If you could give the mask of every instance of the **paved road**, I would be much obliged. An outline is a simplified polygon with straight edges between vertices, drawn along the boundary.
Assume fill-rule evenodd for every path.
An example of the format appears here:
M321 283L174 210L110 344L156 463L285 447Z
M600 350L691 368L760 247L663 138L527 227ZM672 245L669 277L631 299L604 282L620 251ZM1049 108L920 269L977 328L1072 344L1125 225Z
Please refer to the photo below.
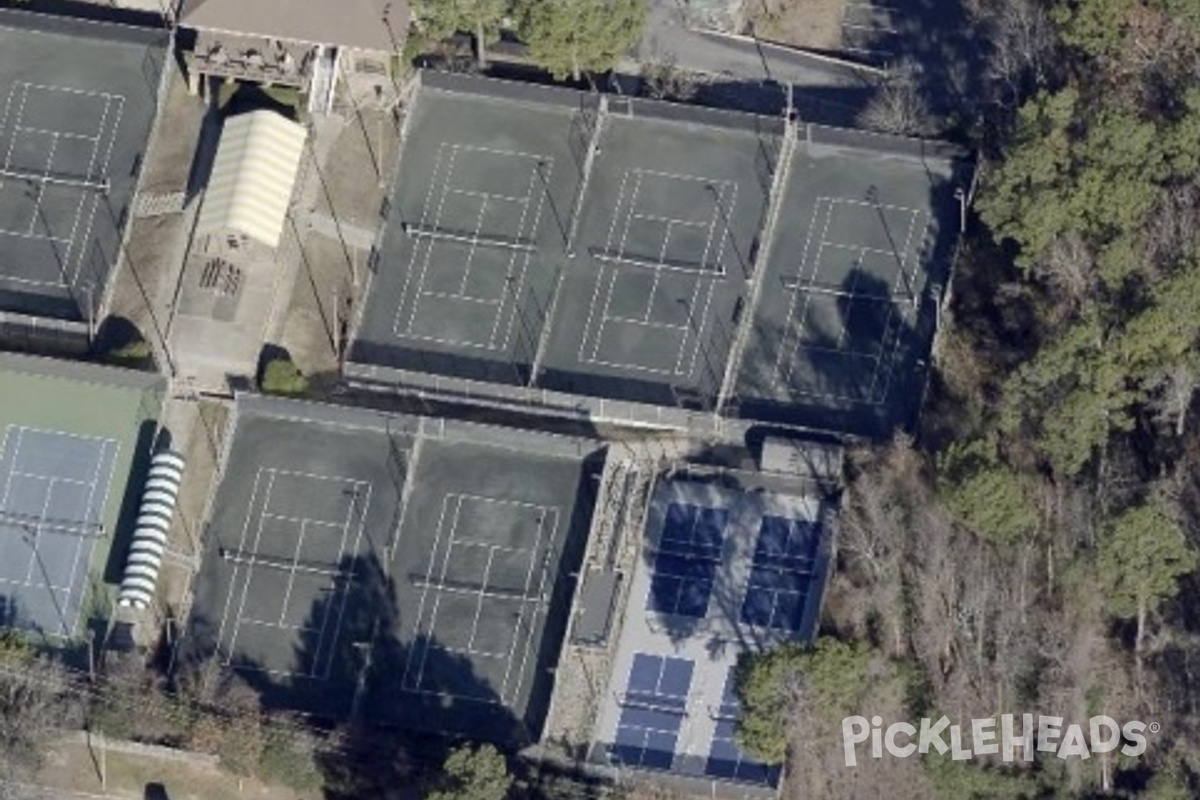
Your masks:
M773 81L815 87L861 86L870 76L866 72L830 63L824 60L783 48L691 29L687 25L679 0L651 0L645 35L637 53L638 61L672 63L681 68L722 75L738 81Z

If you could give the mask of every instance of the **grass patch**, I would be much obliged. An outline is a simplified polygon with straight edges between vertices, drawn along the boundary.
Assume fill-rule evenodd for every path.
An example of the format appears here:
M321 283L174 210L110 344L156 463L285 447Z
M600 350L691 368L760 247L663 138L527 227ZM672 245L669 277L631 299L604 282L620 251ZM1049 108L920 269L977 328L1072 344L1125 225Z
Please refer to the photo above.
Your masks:
M153 371L155 366L153 349L150 342L138 335L102 353L100 357L102 361L112 365L135 369Z
M227 115L262 109L273 110L295 121L305 121L308 96L296 87L277 85L268 86L249 82L221 82L217 91L217 103L222 112Z
M290 358L278 358L267 363L264 369L261 384L262 391L266 393L287 396L295 396L304 394L308 387L308 378L302 374Z

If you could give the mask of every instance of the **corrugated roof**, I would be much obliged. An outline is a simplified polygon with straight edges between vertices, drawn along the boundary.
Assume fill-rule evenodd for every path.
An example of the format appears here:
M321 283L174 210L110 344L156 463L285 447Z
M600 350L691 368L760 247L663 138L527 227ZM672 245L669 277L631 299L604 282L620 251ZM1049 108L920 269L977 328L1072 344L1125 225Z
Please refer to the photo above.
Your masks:
M306 128L272 111L260 110L229 118L225 123L197 225L197 233L208 233L231 229L241 232L272 248L278 246L306 137Z
M388 52L399 49L408 29L410 12L407 0L186 0L179 22L185 27L254 35L297 41Z

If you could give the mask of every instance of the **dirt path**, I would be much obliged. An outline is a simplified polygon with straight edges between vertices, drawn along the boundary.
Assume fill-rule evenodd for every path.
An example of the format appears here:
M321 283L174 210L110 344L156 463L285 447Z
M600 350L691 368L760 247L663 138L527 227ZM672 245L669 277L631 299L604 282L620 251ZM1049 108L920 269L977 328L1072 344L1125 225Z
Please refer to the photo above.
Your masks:
M131 798L142 800L147 796L147 787L157 783L164 787L168 800L235 800L240 797L249 800L316 800L317 794L302 794L283 787L267 786L255 780L241 781L202 761L157 757L151 752L127 753L109 749L103 759L107 775L107 787L103 786L100 779L100 753L79 740L65 740L46 751L46 763L36 779L39 786L113 798Z

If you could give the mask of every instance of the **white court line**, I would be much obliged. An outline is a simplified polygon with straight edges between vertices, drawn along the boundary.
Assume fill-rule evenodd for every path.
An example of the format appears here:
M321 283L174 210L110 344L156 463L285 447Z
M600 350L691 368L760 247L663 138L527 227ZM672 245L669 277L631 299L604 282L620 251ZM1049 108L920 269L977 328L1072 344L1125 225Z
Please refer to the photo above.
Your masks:
M591 354L589 361L596 362L597 356L604 337L605 327L610 318L609 311L617 280L620 273L620 264L614 266L613 275L601 314ZM628 205L627 214L619 243L616 251L619 257L625 253L628 234L632 223L631 214L637 207L637 201L640 194L643 171L634 169L635 178ZM659 274L656 270L656 279Z
M425 249L409 312L407 325L400 332L400 318L403 312L404 302L408 301L409 278L421 253L422 242L415 243L410 261L392 329L395 335L435 342L445 345L459 345L490 350L496 349L495 338L498 318L503 314L504 300L504 289L497 300L491 304L498 306L492 326L492 336L486 344L424 335L415 332L416 319L421 307L421 297L433 295L425 287L437 242L432 240L424 243ZM438 199L436 215L434 215L433 228L440 228L445 211L445 202L454 189L454 181L458 155L462 151L481 151L500 155L500 151L466 145L450 145L451 153L448 170L442 181L442 196ZM454 300L463 299L476 251L489 196L486 192L473 192L474 196L483 198L468 253L460 288L460 295ZM522 225L528 208L528 200L532 199L536 174L536 169L530 176L530 184L522 211ZM434 180L431 180L426 197L426 205L421 213L421 222L425 223L432 200ZM509 274L520 254L513 252L509 254ZM437 150L439 163L442 152L449 143L442 143ZM553 161L551 157L538 157L538 161ZM524 252L523 256L528 264L529 254ZM523 230L519 229L515 232L519 238ZM524 269L522 269L522 283L524 278Z
M879 375L884 366L884 357L889 354L889 342L892 338L892 321L896 314L896 304L889 301L878 353L874 357L874 364L866 395L869 402L876 404L882 403L886 396L886 387L882 396L876 399L875 388L879 381ZM890 289L893 298L903 282L910 284L915 298L916 276L920 265L913 265L912 276L909 276L908 265L911 255L910 247L918 219L918 214L914 213L910 216L910 224L900 256L900 267ZM890 358L888 365L889 376L894 367L895 358ZM901 310L901 324L907 321L907 313ZM896 328L895 347L899 345L899 328Z
M425 646L422 653L416 681L417 687L423 683L423 675L431 647L429 643L428 635L436 632L436 623L442 592L435 591L426 634ZM446 576L450 559L453 549L455 534L462 506L463 496L457 494L454 514L448 542L443 558L441 572L437 583L445 583ZM439 542L441 530L439 526Z
M695 375L696 362L701 350L703 337L712 320L709 316L709 312L716 287L713 280L704 281L698 277L693 294L691 309L696 307L695 299L702 283L705 283L705 299L703 307L699 315L693 314L692 316L699 320L699 329L696 333L694 346L692 350L692 356L686 372L682 371L678 365L674 374L689 376ZM685 351L681 345L681 355Z
M324 481L338 483L350 483L354 484L367 482L347 477L339 476L332 476L323 474L277 468L276 467L264 468L260 467L260 471L264 469L278 475L288 477L300 477L320 481Z
M688 328L687 324L664 323L632 318L617 316L610 316L607 321L612 321L658 329L681 331Z
M12 469L19 461L19 456L25 428L16 427L17 435L9 466L10 473L7 479L3 499L0 503L0 509L7 511L11 508L9 502L11 497L12 479ZM36 558L36 549L32 550L25 583L28 583L32 568ZM14 426L9 426L6 430L5 444L7 449L8 433Z
M288 579L288 586L283 599L279 621L274 626L281 629L302 629L284 624L296 573L306 571L298 565L305 534L309 525L342 530L337 563L342 561L354 512L359 500L363 498L362 487L366 487L363 514L354 546L357 550L370 501L371 485L367 482L349 478L265 467L260 466L257 471L239 545L239 552L247 552L245 578L224 664L229 667L235 654L237 638L247 619L244 609L253 576L263 530L268 518L301 523L301 534L297 542ZM348 504L346 519L341 523L280 515L267 511L271 505L276 479L281 476L296 477L353 487L354 496ZM341 616L348 591L344 573L331 577L333 598L326 605L320 628L304 628L320 632L313 654L313 668L308 672L263 669L262 671L316 679L322 651L326 643L326 630L337 594L341 593L342 607L339 613L333 641L340 635ZM238 587L237 578L242 561L235 563L217 640L221 641L231 616L232 598ZM249 528L257 516L254 540L251 551L245 549ZM264 490L261 505L255 510L260 490ZM269 476L264 486L263 475ZM332 647L329 654L330 663L332 659Z
M602 263L597 273L596 281L579 347L577 353L577 360L582 363L589 361L590 357L585 357L584 353L592 334L594 319L602 284L610 265ZM626 189L630 171L625 170L618 188L617 198L608 233L605 242L605 251L611 251L616 227L625 199ZM612 265L612 278L615 282L616 266ZM595 334L598 339L599 332Z
M554 167L554 159L549 156L539 161L530 174L530 184L527 190L527 198L537 197L531 228L526 236L525 229L530 203L525 202L518 222L517 231L518 238L527 238L535 241L540 227L542 214L549 191L549 183ZM496 350L495 341L504 312L504 299L512 297L512 311L506 331L504 341L498 349L509 350L516 319L520 313L519 304L520 293L524 290L526 278L532 258L531 253L524 253L515 287L501 290L501 305L494 318L492 332L489 342ZM512 266L517 262L517 254L513 253L509 263L509 271L505 277L507 282L511 277ZM546 165L544 173L539 173L539 168L542 164ZM539 180L544 182L539 193L537 184Z
M333 521L327 521L264 512L262 516L267 519L277 520L290 523L316 525L338 528L344 523Z
M817 199L834 204L866 206L867 207L890 210L894 210L916 214L924 213L923 209L897 205L843 197L827 196L822 196Z
M244 628L245 626L267 628L275 630L290 631L297 633L315 633L319 632L319 628L306 626L302 624L295 625L278 622L267 621L248 617L241 620L240 623ZM307 677L315 677L308 673L291 673L301 675Z
M31 582L35 566L40 562L41 536L42 523L39 521L33 532L31 548L31 555L26 576L26 583ZM42 508L40 515L40 520L46 520L49 516L49 511L54 485L54 480L50 479L46 487Z
M709 310L715 290L714 280L707 280L705 302L697 321L695 311L697 298L704 277L697 275L693 289L692 299L687 309L690 317L689 322L689 331L692 323L697 325L691 359L686 372L681 371L683 355L686 349L688 339L686 331L677 356L674 374L689 377L694 375L705 331L709 323ZM730 218L737 205L738 193L738 184L730 181L710 182L706 185L720 184L721 188L717 189L713 213L709 223L709 231L701 261L702 266L707 265L709 254L718 225L722 217ZM716 262L724 275L723 262L724 247L730 233L729 225L725 224L721 233ZM732 184L733 194L726 211L723 190Z
M92 97L112 98L121 96L112 93L89 90L85 90L62 86L24 82L20 82L31 88L40 89L44 90L78 95Z
M635 179L629 203L628 213L626 216L620 240L616 251L619 256L624 256L627 249L627 244L629 232L632 225L632 212L637 209L640 196L642 182L644 174L643 171L635 169Z
M684 220L658 215L651 214L631 213L630 218L635 220L652 222L689 227L707 227L711 223L704 221L688 220Z
M476 608L472 623L471 631L467 644L467 650L473 653L473 647L478 628L479 620L482 610L485 597L485 593L495 555L495 549L489 548L480 587L478 590L476 601Z
M3 584L28 589L46 590L55 594L59 594L68 591L67 587L60 586L44 581L21 580L5 578L0 578L0 584Z
M49 235L42 235L8 229L0 228L0 234L14 238L36 241L45 241L60 244L72 244L70 239ZM5 280L30 284L54 285L60 287L66 285L61 281L51 282L15 277L4 276Z
M546 551L537 594L539 598L544 597L546 592L546 582L550 575L549 561L553 556L553 543L557 535L560 521L560 509L556 506L545 507L547 511L553 512L554 522L550 530L549 546ZM535 630L531 623L525 641L525 646L517 676L517 684L509 695L513 699L519 696L523 683L534 637ZM523 602L513 634L513 649L521 626L525 621L525 604ZM534 606L531 613L536 617L541 607L540 603ZM541 536L544 525L540 525L537 548L541 547ZM510 670L513 663L513 652L511 648L508 664ZM504 685L508 686L509 676L506 670ZM534 559L538 558L537 550L534 551ZM530 595L527 587L526 596Z
M96 492L100 484L101 473L105 460L109 443L119 447L114 441L110 440L102 444L96 455L96 466L85 503L84 509L85 519L90 522L94 516L101 516L94 513L93 504ZM64 608L68 608L83 547L84 537L76 537L76 549L67 586L67 592L63 602ZM76 611L76 617L68 631L63 634L68 636L78 628L79 617L82 613L82 604ZM95 538L89 537L89 555L87 561L89 567L96 544ZM111 473L109 478L111 482Z
M430 553L430 560L425 575L432 575L443 535L445 518L449 503L454 494L450 493L444 496L441 511L439 515L433 549ZM414 628L414 637L424 634L423 628L424 612L430 588L430 582L426 582L422 588ZM419 683L410 685L409 678L415 653L415 648L409 648L401 684L405 688L419 688ZM428 648L428 640L425 647Z
M539 169L553 170L554 158L443 142L439 149L439 164L442 151L449 145L452 153L446 175L442 179L440 197L437 202L433 228L441 228L446 200L452 193L481 198L481 205L470 240L458 293L431 292L425 288L431 267L438 270L443 264L432 264L438 243L434 241L415 243L393 323L393 333L398 336L433 342L446 346L464 346L492 351L509 347L519 311L518 298L523 290L532 254L513 252L509 254L504 283L497 298L479 298L468 295L467 290L489 205L498 200L520 203L522 209L517 222L516 238L525 238L530 206L536 205L529 237L536 237L545 201L546 190L538 191ZM496 195L481 191L457 188L453 186L459 152L482 152L494 155L536 159L538 163L529 172L526 196ZM481 305L491 305L496 307L488 340L484 342L419 334L415 330L422 299L429 296ZM435 180L431 180L422 215L423 224L427 219L433 200ZM415 290L409 295L410 280L419 259L420 265ZM407 323L400 332L404 304L411 302ZM510 299L513 308L506 327L503 322ZM503 326L505 340L498 345L496 339ZM548 174L542 174L541 178L548 182Z
M28 235L33 235L37 224L42 200L46 190L46 183L45 178L49 177L55 153L57 149L58 140L57 135L52 137L49 152L43 170L42 180L36 190L34 205L27 232Z
M86 486L90 483L88 480L69 478L63 478L58 476L48 475L17 470L13 470L13 475L20 477L24 477L42 480L47 480L52 479L61 483L76 484L74 485Z
M9 503L13 474L13 469L16 464L15 451L8 462L9 470L9 474L5 480L5 486L3 494L0 498L0 509L6 512L10 510ZM8 458L9 435L15 430L17 433L17 448L19 451L19 444L23 429L13 425L9 425L5 427L4 437L0 451L0 458Z
M800 299L798 293L788 298L788 311L783 327L776 359L773 380L774 389L777 395L792 396L794 389L790 386L795 360L798 356L801 340L801 332L798 326L794 326ZM822 209L825 209L826 217L823 232L827 230L832 212L832 207L827 198L819 197L814 203L813 214L808 227L804 248L797 269L796 286L800 287L805 283L812 284L815 280L816 272L819 267L819 257L810 258L809 254L813 241L813 237ZM807 318L807 310L810 294L805 292L804 307L800 314L801 326ZM806 280L804 272L806 267L811 267ZM796 344L790 344L794 337ZM818 241L824 238L822 234Z
M359 487L365 486L366 492L358 516L358 524L351 552L357 557L360 552L361 544L372 497L372 484L365 481L358 481L354 483L355 489L347 514L347 518L339 548L337 563L340 564L345 555L344 547L349 535L349 529L354 511L361 496ZM341 591L341 602L330 647L327 655L325 668L322 673L322 679L327 680L331 674L334 650L337 642L341 635L345 609L350 592L350 581L342 580L339 586L335 584L335 592ZM317 654L324 645L328 618L328 611L322 622ZM317 659L314 657L314 672L316 668Z
M655 295L657 294L662 275L662 269L655 269L651 287L648 293L646 307L643 316L643 321L648 322L653 312ZM672 223L667 223L664 233L663 240L659 250L658 258L660 265L666 260L669 246L672 229ZM610 319L606 313L605 318Z
M23 118L24 108L30 86L27 82L23 84L24 89L21 100L18 105L17 110L17 120L14 124L14 127L19 126ZM4 162L4 169L8 170L12 167L11 159L16 140L15 133L10 139ZM18 84L14 84L13 90L14 92Z
M788 365L784 382L791 383L795 366L802 340L802 331L807 322L812 295L806 291L803 306L798 317L798 324L795 329L795 343L789 353L781 347L781 359L787 352ZM824 241L834 212L834 202L828 198L820 198L817 205L824 201L825 221L817 241ZM812 256L811 269L808 280L810 284L815 283L820 264L821 249L818 245L816 253ZM798 298L793 298L789 310L789 316L784 328L785 340L792 332L792 312L798 302ZM814 218L805 247L804 258L808 260L811 237L816 224L817 209L814 209Z
M481 586L471 590L455 590L435 588L433 581L426 581L422 589L414 635L429 636L436 633L440 601L442 594L468 594L476 597L476 610L472 623L472 631L465 648L438 647L445 652L492 658L506 658L506 669L498 694L501 703L511 702L519 690L507 692L513 665L518 632L524 623L527 607L532 605L536 614L541 604L540 599L530 599L533 570L538 562L538 555L545 532L546 520L552 513L554 520L552 531L558 531L559 508L523 501L463 493L450 493L444 497L436 536L427 574L432 577L447 528L446 519L451 499L456 502L449 529L449 535L441 561L441 574L437 581L439 586L445 583L448 567L455 547L487 547L488 559ZM489 596L487 583L496 552L530 553L530 561L525 583L523 598L508 598L519 602L518 618L514 626L512 642L508 656L476 650L474 644L484 600ZM540 514L534 549L509 547L475 539L458 538L457 532L464 500L480 503L511 506L536 510ZM421 689L424 671L431 648L427 637L416 683L409 681L414 653L411 649L402 682L406 691L427 694L445 694ZM430 590L435 598L427 623L424 612ZM532 629L527 636L525 653L527 659L533 636ZM537 598L543 596L546 574L543 570L542 583ZM456 696L460 699L478 699Z
M23 131L39 135L53 136L51 152L43 172L43 179L50 174L58 141L62 137L92 141L93 145L87 168L87 175L91 176L105 136L110 137L101 162L100 171L106 174L123 116L124 96L104 92L95 92L23 82L19 82L23 90L4 162L4 169L9 169L18 134ZM6 281L28 285L61 288L78 285L90 235L98 209L99 197L90 192L79 190L79 200L76 204L68 237L34 235L46 186L44 179L38 189L29 229L25 232L0 229L0 235L66 245L62 259L64 278L56 281L35 280L4 275L0 278ZM45 128L23 125L25 109L30 89L35 89L48 93L61 92L81 96L103 98L104 104L96 135L91 135L49 130ZM14 84L5 106L4 121L0 123L0 131L7 121L12 98L18 84ZM88 220L82 238L76 238L81 221L85 216ZM109 117L114 105L117 112L110 128Z
M236 649L236 643L240 629L240 622L244 616L244 609L248 593L254 574L253 568L259 551L263 523L263 519L260 511L256 528L254 541L249 556L246 560L246 575L243 585L234 626L229 645L229 652L226 663L228 665ZM269 503L270 498L276 476L275 471L270 471L270 475L266 485L265 498L263 508L265 509Z
M481 233L489 202L489 198L485 196L480 199L480 208L476 217L475 228L472 234L467 256L459 286L458 296L466 298L468 285L475 257L479 244L479 237Z
M822 248L850 250L857 253L877 255L881 255L894 260L896 256L895 251L887 249L867 247L853 244L840 243L827 241L823 241L819 243Z
M392 323L392 334L398 337L411 333L411 326L402 333L400 329L403 310L410 297L409 288L423 247L430 251L434 245L434 240L430 237L422 237L413 242L411 257L405 266L404 277ZM433 207L433 192L438 183L438 176L442 169L443 159L448 143L442 142L438 148L429 180L425 199L422 205L421 218L422 227L429 227L429 215ZM414 304L417 300L417 293L410 296ZM445 186L447 182L443 180L441 185Z
M245 544L250 524L254 514L255 506L262 476L263 468L259 467L256 473L238 546L239 552L246 552ZM241 564L235 561L225 604L223 609L216 639L219 648L224 637L224 632L229 619L229 615L232 598L236 587ZM232 647L227 650L223 666L228 666L232 657ZM235 620L235 629L237 624Z
M463 195L483 198L494 201L501 201L510 202L528 205L530 198L529 196L501 195L481 191L458 188L450 188L449 191L453 194L459 194Z
M513 629L509 651L507 655L504 675L502 680L500 696L503 701L508 702L515 698L515 693L509 694L508 690L514 659L516 644L522 624L524 623L527 605L534 572L541 552L542 541L545 531L546 518L552 509L545 507L539 507L538 525L533 548L529 551L530 555L523 591L523 598L518 609L518 617ZM534 614L540 604L540 599L534 606ZM557 521L557 509L553 510ZM541 598L541 591L537 596Z
M58 131L54 130L34 127L29 126L15 125L14 130L19 131L52 136L70 139L80 139L94 141L98 141L100 137L92 135Z
M894 302L890 299L862 296L866 300L877 300L888 304L888 313L879 350L872 355L804 344L801 339L802 328L807 319L813 293L804 290L802 266L797 283L797 290L805 296L797 327L792 324L800 299L794 297L789 304L789 313L785 328L785 344L788 337L794 335L795 342L791 349L790 365L784 378L783 358L789 351L786 346L782 347L777 362L775 385L776 392L786 396L815 396L863 402L863 398L851 395L822 393L798 389L790 385L801 351L832 351L855 357L871 358L874 363L866 401L876 405L883 401L881 396L877 398L876 389L884 360L898 343L900 330L892 324L897 314ZM809 282L814 281L825 246L833 246L864 252L879 253L895 258L896 252L828 242L826 235L837 204L865 206L910 214L910 222L900 254L901 267L894 279L891 289L893 296L902 280L914 281L920 265L906 266L913 260L912 241L919 220L925 220L924 230L928 232L928 214L921 210L900 206L839 198L822 197L818 199L818 207L814 209L814 221L809 230L810 241L815 226L820 202L826 205L827 215ZM887 364L888 381L895 366L894 359ZM906 309L901 309L899 315L903 321L910 317ZM838 343L845 337L847 321L843 321L843 329ZM808 259L810 244L806 242L804 264Z
M281 605L278 625L283 626L286 616L296 575L296 569L299 563L299 557L306 531L307 520L301 520L299 526L299 532L296 544L296 551L293 556L287 580L284 597ZM318 639L317 651L319 652L322 640Z
M591 339L590 355L584 356L596 311L602 282L606 276L603 266L597 280L579 353L580 361L620 369L663 375L690 376L695 374L696 364L709 323L708 314L715 291L714 281L725 273L706 274L717 229L724 227L719 237L718 259L722 259L729 232L728 224L722 225L722 218L731 216L736 207L738 186L733 181L634 168L626 171L621 182L605 248L616 255L595 332ZM666 225L658 257L661 263L652 267L654 274L641 320L609 314L618 279L624 272L619 260L625 257L630 229L635 219L659 222ZM607 325L611 321L635 324L642 327L683 332L671 368L649 367L640 364L600 359L599 351L604 342ZM714 188L716 196L710 218L706 221L682 220L655 214L638 213L638 201L641 196L642 178L646 176L700 183ZM688 274L692 282L691 295L686 308L688 316L684 323L657 323L652 320L654 305L666 269ZM699 270L681 269L666 264L674 225L704 227L708 230ZM618 246L613 252L613 241L619 221L624 218ZM626 201L626 189L630 173L634 173L633 189ZM724 196L732 185L732 200ZM702 296L703 308L698 307ZM692 351L688 358L689 344Z
M18 83L13 83L6 98L3 112L0 116L0 136L6 132L6 127L11 108L12 100L17 90ZM12 145L12 137L10 137L10 150ZM5 163L7 164L7 159Z
M75 249L76 265L71 281L72 286L78 282L79 272L82 267L83 254L93 225L98 203L98 197L93 197L91 215L80 246L77 250L75 237L84 207L89 198L87 192L80 191L80 201L72 224L66 260L69 265L71 261L71 251ZM105 127L113 98L105 95L105 101L97 133L84 175L90 179L98 152L105 133ZM116 137L121 117L120 112L113 128L109 143L109 149L100 172L103 175L107 173L107 166ZM118 110L123 110L123 98L119 101Z
M907 308L900 308L901 321L894 330L894 343L893 352L899 345L902 328L910 319L915 319L917 312L915 305L911 311ZM909 260L918 258L912 249L912 239L917 226L918 216L915 214L905 243L904 258L906 264ZM885 400L896 365L894 357L889 362L883 387L875 402L881 403ZM921 264L917 262L912 265L911 273L907 268L903 268L897 278L897 283L903 276L913 283L914 291ZM926 240L932 227L932 222L927 213L922 213L919 218L923 222L921 238L922 243ZM870 388L870 396L874 401L882 361L880 360L872 377ZM885 345L889 328L885 328ZM891 316L887 322L891 324Z
M503 299L490 299L470 297L458 293L426 291L420 296L425 297L431 297L473 304L491 306L499 306L503 304ZM447 340L417 335L413 335L413 338L427 338L448 343Z
M39 434L51 435L56 438L71 439L83 441L89 441L99 443L110 442L115 441L102 436L85 434L79 434L66 431L33 427L24 425L11 425L10 427L29 432Z

